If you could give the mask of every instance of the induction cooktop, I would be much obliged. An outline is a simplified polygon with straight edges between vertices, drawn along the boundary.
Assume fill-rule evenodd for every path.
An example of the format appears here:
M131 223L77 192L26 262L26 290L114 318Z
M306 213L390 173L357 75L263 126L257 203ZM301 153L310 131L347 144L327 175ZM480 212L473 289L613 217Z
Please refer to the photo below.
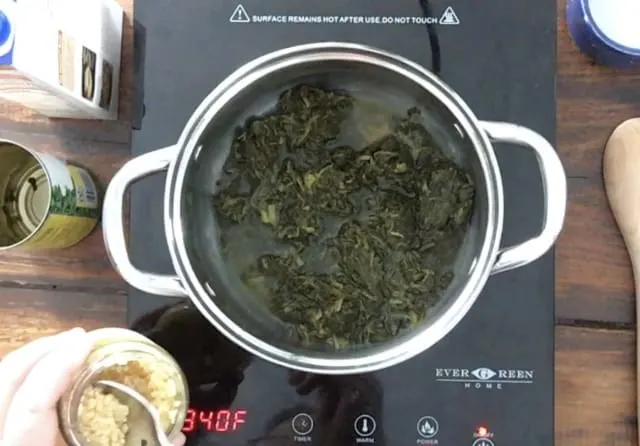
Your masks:
M174 355L187 375L192 398L184 429L188 446L311 445L338 446L368 443L382 445L528 446L553 444L554 296L554 254L552 250L542 258L522 268L492 276L469 314L448 336L426 352L402 364L369 375L321 376L292 371L254 357L218 333L187 301L150 295L131 289L128 316L130 326L158 342ZM398 53L434 71L460 94L480 119L516 122L529 127L555 142L556 1L496 0L489 3L470 0L329 0L300 2L295 0L135 0L135 19L144 29L144 63L138 72L145 114L132 139L135 156L175 143L191 113L216 84L240 65L270 51L297 44L327 40L363 43ZM538 233L542 220L542 188L535 157L524 150L500 144L495 149L501 169L505 195L504 245L514 244ZM173 273L162 224L164 175L157 175L133 186L131 202L131 255L138 268L160 273Z

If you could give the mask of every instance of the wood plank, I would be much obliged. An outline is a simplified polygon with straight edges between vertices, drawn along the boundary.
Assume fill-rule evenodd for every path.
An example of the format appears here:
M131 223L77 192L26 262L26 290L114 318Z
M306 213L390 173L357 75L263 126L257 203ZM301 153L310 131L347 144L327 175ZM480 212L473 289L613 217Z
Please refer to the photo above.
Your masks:
M23 289L0 289L0 357L26 343L41 337L72 328L76 326L80 326L88 330L104 327L126 327L126 296L122 294L104 293L77 293L62 291Z
M635 321L635 302L632 272L628 255L623 241L609 208L601 181L581 178L570 178L568 183L569 201L565 226L557 245L556 256L556 317L561 320L581 320L602 321L631 324Z
M570 37L565 22L565 0L558 0L558 107L557 116L558 124L557 145L569 178L569 202L564 230L557 244L557 268L556 285L557 299L556 316L563 321L579 319L625 323L634 323L633 280L627 253L606 199L602 179L602 152L609 135L620 122L640 114L640 70L618 70L594 65L577 49Z
M556 427L555 443L561 446L597 446L610 445L614 446L637 445L636 389L635 366L635 334L630 331L601 330L566 327L556 327L556 367L555 390L556 409L555 413Z
M125 102L120 104L120 119L111 121L90 119L84 120L54 118L50 119L31 110L19 104L7 101L3 99L0 100L0 129L16 133L38 135L55 135L66 140L95 141L102 141L114 143L128 144L131 137L130 110L130 99L126 99L130 94L130 88L121 88L121 102L124 98Z
M18 105L10 103L0 103L0 137L14 140L39 151L52 154L85 167L95 175L103 192L112 177L130 156L130 122L133 92L133 0L119 0L125 11L121 68L120 109L120 121L48 119ZM53 252L7 253L0 254L0 285L21 284L34 284L52 286L69 286L73 288L107 288L115 290L123 290L127 287L112 267L105 252L100 226L88 238L72 248Z

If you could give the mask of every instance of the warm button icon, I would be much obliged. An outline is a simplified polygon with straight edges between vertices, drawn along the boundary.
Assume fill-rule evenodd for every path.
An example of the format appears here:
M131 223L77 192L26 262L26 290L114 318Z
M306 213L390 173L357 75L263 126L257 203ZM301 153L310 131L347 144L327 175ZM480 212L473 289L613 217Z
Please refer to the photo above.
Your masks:
M371 416L366 414L362 414L356 419L354 423L354 429L360 437L367 437L371 436L374 432L376 428L376 424L375 419Z
M432 438L437 434L439 427L438 423L436 419L430 416L424 416L418 420L417 427L417 431L420 436L424 438Z

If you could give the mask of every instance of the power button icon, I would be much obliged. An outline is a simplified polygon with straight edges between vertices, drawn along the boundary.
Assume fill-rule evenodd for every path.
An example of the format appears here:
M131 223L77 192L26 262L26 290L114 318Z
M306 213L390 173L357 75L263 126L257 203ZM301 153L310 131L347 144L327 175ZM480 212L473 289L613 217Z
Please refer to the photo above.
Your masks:
M417 427L417 431L420 436L424 438L429 439L435 437L439 429L439 425L437 421L434 417L428 416L424 416L418 420Z

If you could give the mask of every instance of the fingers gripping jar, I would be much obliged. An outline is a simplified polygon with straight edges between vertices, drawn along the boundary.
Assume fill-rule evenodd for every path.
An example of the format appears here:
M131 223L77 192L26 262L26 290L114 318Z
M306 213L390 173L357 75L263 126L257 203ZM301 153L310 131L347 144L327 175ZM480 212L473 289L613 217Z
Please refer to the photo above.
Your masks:
M71 386L58 403L58 413L61 433L69 446L135 446L156 444L153 427L143 410L135 403L128 405L118 399L107 390L93 384L96 380L105 379L120 382L135 389L148 399L158 410L162 424L169 438L173 439L181 430L185 420L189 398L186 379L178 364L167 351L139 333L130 330L117 328L106 328L88 332L93 341L93 347L82 368L73 379Z

